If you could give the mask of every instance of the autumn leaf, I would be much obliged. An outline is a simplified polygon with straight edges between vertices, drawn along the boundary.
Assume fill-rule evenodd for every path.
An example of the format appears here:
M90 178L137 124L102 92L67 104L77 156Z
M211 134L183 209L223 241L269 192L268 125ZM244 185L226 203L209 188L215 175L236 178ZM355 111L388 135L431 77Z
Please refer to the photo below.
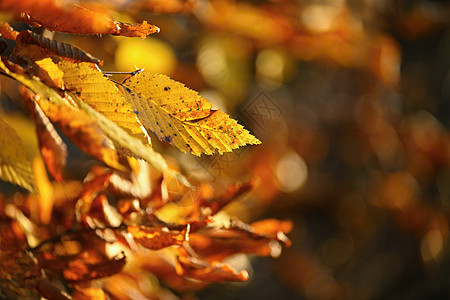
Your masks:
M148 143L147 133L140 123L130 104L126 100L113 82L108 79L99 71L92 68L86 63L74 63L63 61L59 63L59 67L64 73L64 80L67 89L73 91L85 102L124 129L132 135L138 138L144 143Z
M0 22L0 36L4 37L4 38L12 40L16 40L16 39L19 34L19 32L15 31L10 25L9 23L5 22Z
M120 271L124 266L126 262L126 257L123 255L109 259L97 252L91 251L85 251L69 262L67 268L63 272L64 278L70 282L83 282L99 278L110 276Z
M187 238L187 230L178 231L174 230L170 230L166 228L162 227L135 226L134 226L128 226L127 229L128 233L131 234L134 239L143 246L152 250L158 250L167 247L175 245L181 245Z
M158 170L177 179L180 183L192 189L193 187L185 176L174 170L170 169L166 161L161 154L157 153L151 148L143 144L140 140L133 137L120 127L90 106L85 103L75 96L71 99L76 102L79 107L96 121L98 125L110 139L114 141L117 147L118 146L122 148L117 149L125 155L134 155L147 161L151 165Z
M69 106L55 104L45 100L40 100L39 97L35 97L38 104L47 117L75 144L82 150L88 154L96 158L111 167L120 170L125 168L118 162L118 158L115 150L112 145L112 142L104 136L102 131L97 125L95 121L90 118L83 112Z
M17 45L13 50L16 55L42 59L47 56L57 55L59 57L77 62L87 62L95 64L100 64L103 62L90 54L72 45L54 40L35 33L30 31L24 30L17 36Z
M15 131L4 121L0 117L0 179L20 186L30 191L35 191L35 185L34 178L31 167L31 163L28 158L24 147L21 140Z
M194 257L182 248L177 249L178 254L177 256L176 271L178 275L187 277L203 281L210 282L239 281L244 281L248 280L248 273L244 270L240 272L235 271L231 266L216 261L210 263L198 257Z
M159 31L158 27L149 24L145 21L140 24L125 24L111 20L103 7L91 5L88 7L86 4L82 6L70 1L46 0L26 0L22 1L10 0L0 0L0 10L16 13L16 14L25 13L29 16L31 22L40 24L49 30L77 34L106 34L119 35L144 38L148 35Z
M230 152L234 149L247 144L260 144L259 140L252 135L234 120L220 110L211 110L211 105L196 92L175 81L164 75L156 75L144 70L144 71L128 78L124 83L125 91L124 91L146 128L152 131L162 140L170 143L184 152L188 151L198 156L203 153L208 154L213 154L217 151L221 154L225 152Z

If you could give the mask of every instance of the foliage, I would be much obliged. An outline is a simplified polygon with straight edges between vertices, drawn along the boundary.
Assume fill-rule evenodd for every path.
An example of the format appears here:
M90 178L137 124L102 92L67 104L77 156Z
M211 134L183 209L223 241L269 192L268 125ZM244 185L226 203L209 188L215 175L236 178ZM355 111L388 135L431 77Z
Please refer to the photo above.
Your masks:
M208 282L247 281L248 273L244 270L237 270L222 261L237 253L277 256L280 245L291 244L285 234L291 230L291 222L269 219L250 225L229 216L221 209L254 187L254 181L232 184L225 193L211 192L211 186L205 182L196 188L160 154L152 149L147 130L154 132L157 137L183 151L197 155L229 152L247 144L260 144L259 140L221 110L213 110L211 104L192 90L164 75L153 74L145 69L128 72L119 80L99 68L100 60L72 45L54 40L27 30L17 32L7 22L0 24L1 40L14 45L9 55L1 56L0 71L11 82L19 82L23 103L35 125L40 155L31 162L27 157L26 150L13 128L0 118L0 179L27 189L30 193L16 193L14 197L0 195L0 298L105 299L107 294L126 299L133 288L149 298L164 298L169 292L164 286L185 293L204 287ZM135 25L112 21L100 7L55 1L0 1L0 9L13 14L21 21L50 30L78 34L107 34L144 38L160 29L144 21ZM67 140L96 161L82 181L69 179L70 147ZM143 291L138 285L151 274L157 275L161 283L150 282ZM54 180L48 179L47 170ZM125 286L119 290L117 284Z

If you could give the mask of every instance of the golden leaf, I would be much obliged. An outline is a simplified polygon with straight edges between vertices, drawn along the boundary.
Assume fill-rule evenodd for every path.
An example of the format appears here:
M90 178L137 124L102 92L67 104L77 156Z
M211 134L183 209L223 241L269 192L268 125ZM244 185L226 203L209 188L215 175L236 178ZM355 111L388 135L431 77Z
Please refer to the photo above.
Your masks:
M184 152L188 151L198 156L203 153L210 155L217 151L221 154L248 144L260 144L259 140L253 136L238 123L220 110L211 110L211 104L192 90L164 75L157 75L144 71L127 79L124 83L126 89L125 93L147 129L151 130L162 140L170 143Z
M34 178L31 167L31 164L27 157L26 153L21 140L14 130L4 121L0 117L0 179L20 186L31 191L35 191L35 187Z
M64 81L68 90L74 90L81 99L92 107L123 128L132 135L138 138L145 143L149 141L147 132L141 125L131 106L123 96L112 81L108 80L101 72L91 68L88 63L79 63L75 64L67 61L63 61L58 64L64 74Z

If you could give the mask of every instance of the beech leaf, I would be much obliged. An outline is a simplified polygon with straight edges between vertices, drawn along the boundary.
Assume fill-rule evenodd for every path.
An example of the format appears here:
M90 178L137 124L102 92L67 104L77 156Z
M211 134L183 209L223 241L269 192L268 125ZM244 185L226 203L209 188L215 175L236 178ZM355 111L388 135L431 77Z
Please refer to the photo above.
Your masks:
M225 152L230 152L234 149L247 144L260 144L259 140L253 136L238 123L220 110L211 110L211 104L192 90L164 75L156 75L146 70L128 78L124 83L125 93L146 128L154 132L158 138L175 146L183 152L190 152L198 156L204 153L210 155L217 151L221 154Z

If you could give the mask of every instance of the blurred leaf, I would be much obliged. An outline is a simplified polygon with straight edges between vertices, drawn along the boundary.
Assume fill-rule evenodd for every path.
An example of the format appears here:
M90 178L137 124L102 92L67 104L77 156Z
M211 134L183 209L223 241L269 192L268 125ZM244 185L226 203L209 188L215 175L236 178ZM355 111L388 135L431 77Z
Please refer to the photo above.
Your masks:
M210 282L237 281L244 281L248 280L248 274L245 270L237 273L231 266L217 262L212 262L210 263L197 257L192 256L183 248L179 248L178 251L176 266L176 270L178 275L187 277L203 281Z
M0 25L0 35L5 38L8 39L12 40L16 40L16 39L19 34L20 33L16 31L6 22L1 22Z
M127 229L128 233L131 234L136 241L143 246L152 250L158 250L167 247L175 245L180 245L187 240L187 230L178 231L172 230L162 227L133 226L128 226Z
M223 112L211 110L211 104L190 89L164 75L155 75L145 71L130 77L124 82L125 92L133 106L146 127L151 130L162 140L172 144L184 152L188 151L198 156L202 154L214 154L216 150L220 153L227 152L247 144L260 144L259 140L254 137L238 123Z
M83 282L109 276L119 272L124 266L126 262L126 258L123 254L121 257L114 257L113 259L109 259L97 252L90 251L88 252L83 252L74 259L69 262L67 268L63 271L64 277L68 282Z
M99 6L87 5L82 6L72 1L48 0L43 1L39 0L26 0L18 2L13 0L2 0L0 3L0 10L18 14L25 13L29 15L29 18L32 23L37 23L45 27L49 30L64 32L75 34L106 34L119 35L144 38L148 35L159 31L158 27L148 24L145 20L143 23L134 25L130 24L124 24L111 20L103 8ZM23 22L26 19L22 18Z
M31 168L31 163L27 157L26 152L19 137L14 130L5 122L0 117L0 179L20 186L33 192L35 191L35 186L34 177Z

